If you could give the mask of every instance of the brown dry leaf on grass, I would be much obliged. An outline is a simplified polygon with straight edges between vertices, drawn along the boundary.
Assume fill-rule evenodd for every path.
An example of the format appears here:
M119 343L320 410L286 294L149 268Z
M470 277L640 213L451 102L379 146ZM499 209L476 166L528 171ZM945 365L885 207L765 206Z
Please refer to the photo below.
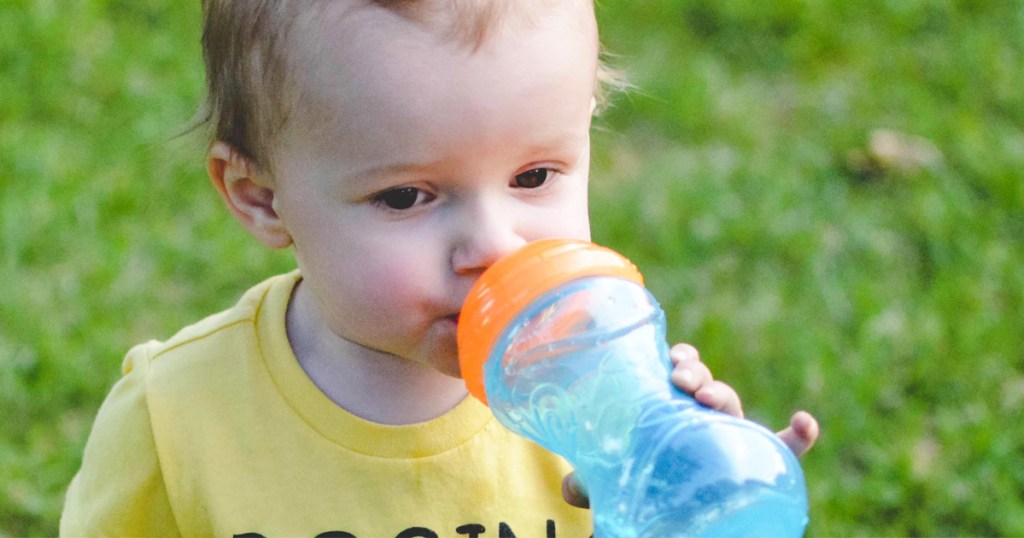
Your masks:
M889 129L875 129L869 135L867 147L853 150L847 155L847 166L850 172L864 180L873 180L888 176L915 176L923 170L934 167L942 162L943 158L942 154L934 143L925 138Z

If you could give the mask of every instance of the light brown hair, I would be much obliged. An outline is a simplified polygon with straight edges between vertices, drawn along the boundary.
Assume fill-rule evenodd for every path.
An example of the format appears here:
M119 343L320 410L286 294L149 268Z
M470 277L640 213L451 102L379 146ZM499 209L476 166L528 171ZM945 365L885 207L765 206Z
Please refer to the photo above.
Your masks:
M297 102L296 89L290 70L292 65L290 39L297 27L308 23L319 11L329 0L202 0L203 16L202 46L207 85L206 100L197 118L197 126L206 125L212 139L226 142L263 171L271 171L270 145L288 122L292 107ZM446 22L445 35L474 47L479 46L487 34L511 8L523 10L524 0L357 0L366 5L377 5L418 23L433 24L442 17ZM603 106L610 91L624 87L623 77L600 61L595 96L599 107Z

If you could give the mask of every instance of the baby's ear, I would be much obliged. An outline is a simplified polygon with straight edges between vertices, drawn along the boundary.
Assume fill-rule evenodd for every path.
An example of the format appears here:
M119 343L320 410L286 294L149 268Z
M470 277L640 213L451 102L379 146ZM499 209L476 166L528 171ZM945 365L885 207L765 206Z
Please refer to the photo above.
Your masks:
M260 173L257 166L250 159L239 152L230 144L218 140L210 146L207 161L207 168L210 179L230 211L254 236L271 248L283 248L292 244L292 239L275 207L275 191L268 177Z

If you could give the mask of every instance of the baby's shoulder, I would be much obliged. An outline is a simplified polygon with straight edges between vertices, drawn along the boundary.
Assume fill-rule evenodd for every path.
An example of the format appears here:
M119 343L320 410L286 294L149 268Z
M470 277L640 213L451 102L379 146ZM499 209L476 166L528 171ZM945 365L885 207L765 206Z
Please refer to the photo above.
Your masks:
M251 288L231 307L184 327L165 341L151 341L135 347L126 357L123 369L125 374L141 365L145 370L150 390L178 386L195 387L244 367L246 363L259 358L267 334L284 335L284 311L287 306L287 297L297 278L297 274L291 273L271 278ZM281 295L286 297L282 300L274 300Z

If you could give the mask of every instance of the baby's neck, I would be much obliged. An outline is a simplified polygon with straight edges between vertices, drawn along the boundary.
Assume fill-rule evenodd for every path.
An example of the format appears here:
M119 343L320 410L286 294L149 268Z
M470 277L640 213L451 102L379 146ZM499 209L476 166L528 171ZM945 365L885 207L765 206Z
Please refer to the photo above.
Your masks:
M304 289L300 280L289 304L286 324L289 341L299 364L318 388L337 405L364 419L381 424L400 425L419 423L439 417L459 404L467 395L464 383L424 365L386 353L365 348L339 337L318 322L310 307L308 286Z

